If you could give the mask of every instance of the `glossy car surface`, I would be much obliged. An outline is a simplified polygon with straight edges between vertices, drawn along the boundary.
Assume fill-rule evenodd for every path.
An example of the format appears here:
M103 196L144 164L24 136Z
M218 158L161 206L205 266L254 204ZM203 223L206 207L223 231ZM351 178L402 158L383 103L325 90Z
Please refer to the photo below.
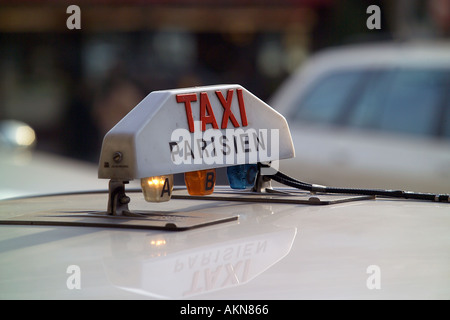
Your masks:
M238 217L239 219L183 231L119 228L108 226L39 225L14 223L4 224L9 220L18 220L29 215L70 217L84 215L81 220L89 222L89 213L106 211L107 193L79 194L4 200L0 203L0 298L5 299L151 299L155 298L188 299L444 299L450 298L449 256L450 238L447 233L450 219L447 203L431 203L386 199L373 199L323 205L280 203L265 201L254 202L221 200L175 199L165 203L151 204L145 202L141 193L130 192L130 209L177 216L203 213ZM311 195L298 192L297 197L309 200ZM226 189L216 188L216 195L225 194ZM134 218L122 218L121 223L130 223Z

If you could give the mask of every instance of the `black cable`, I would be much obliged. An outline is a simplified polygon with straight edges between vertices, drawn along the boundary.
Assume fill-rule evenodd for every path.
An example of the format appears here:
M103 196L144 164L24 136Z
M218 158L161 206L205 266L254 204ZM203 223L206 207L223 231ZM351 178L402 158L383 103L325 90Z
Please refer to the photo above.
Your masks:
M280 172L275 173L277 174L267 176L270 178L282 184L303 190L314 192L334 193L347 194L368 195L398 198L421 200L439 202L450 202L448 194L419 193L415 192L398 190L369 189L346 188L331 187L313 184L302 182L295 179Z

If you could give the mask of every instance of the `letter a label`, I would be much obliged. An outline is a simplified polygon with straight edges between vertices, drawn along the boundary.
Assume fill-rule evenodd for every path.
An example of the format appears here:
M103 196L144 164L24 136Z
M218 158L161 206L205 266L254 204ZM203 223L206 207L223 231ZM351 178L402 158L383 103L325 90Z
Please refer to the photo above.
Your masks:
M366 285L369 290L377 289L381 289L381 270L379 266L375 265L371 265L367 267L367 274L372 274L367 278Z
M81 29L81 11L79 6L75 5L71 5L67 7L66 13L71 14L67 19L66 24L67 28L70 30L77 29Z
M381 29L381 11L379 6L375 5L369 5L366 11L367 14L371 14L368 18L366 22L366 25L369 30L377 29Z

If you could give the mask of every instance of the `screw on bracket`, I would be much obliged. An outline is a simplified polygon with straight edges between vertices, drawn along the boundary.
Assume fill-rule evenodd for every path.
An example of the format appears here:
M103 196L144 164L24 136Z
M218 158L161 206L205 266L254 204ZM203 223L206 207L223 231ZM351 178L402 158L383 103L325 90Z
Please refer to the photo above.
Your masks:
M118 151L113 154L113 158L114 162L119 163L122 161L123 157L122 153Z
M119 198L119 202L122 204L126 204L130 203L130 197L129 197L125 195L123 195L123 196Z

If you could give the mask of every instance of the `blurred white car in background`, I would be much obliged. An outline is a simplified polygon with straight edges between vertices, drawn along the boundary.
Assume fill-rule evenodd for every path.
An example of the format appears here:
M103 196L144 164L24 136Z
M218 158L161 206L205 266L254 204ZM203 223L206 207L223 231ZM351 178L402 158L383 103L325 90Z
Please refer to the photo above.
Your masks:
M268 103L287 117L296 150L296 158L281 162L280 169L304 181L332 186L384 188L443 193L450 193L450 43L391 43L353 46L329 49L314 56L284 83Z

